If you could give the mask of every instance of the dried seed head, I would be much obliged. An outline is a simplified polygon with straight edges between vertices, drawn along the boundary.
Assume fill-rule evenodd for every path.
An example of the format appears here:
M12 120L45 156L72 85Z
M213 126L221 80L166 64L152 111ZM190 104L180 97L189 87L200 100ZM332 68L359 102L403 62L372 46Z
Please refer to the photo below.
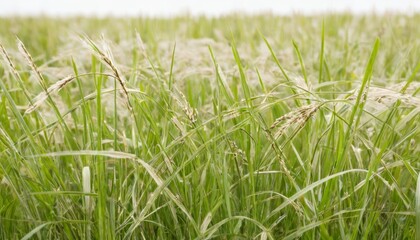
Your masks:
M127 106L132 113L133 109L131 105L128 91L126 85L125 81L119 70L114 63L112 59L112 54L109 48L104 44L105 45L105 49L107 49L108 54L107 54L96 45L91 39L87 38L86 37L86 41L91 47L91 49L95 55L109 67L113 73L113 75L120 85L123 93L126 98L126 100Z
M8 63L10 68L16 76L20 76L19 75L15 66L11 60L11 59L9 55L1 43L0 44L0 52L4 60Z
M314 104L312 104L301 107L280 117L276 119L272 125L271 124L270 130L274 131L277 127L278 128L276 132L274 134L274 138L276 139L283 134L285 130L289 128L291 126L296 126L300 127L304 125L308 119L312 117L320 107L322 105L318 103ZM283 125L280 124L283 123Z
M20 39L17 39L18 48L21 53L25 59L26 59L28 64L36 75L40 85L45 89L46 89L46 84L44 79L41 73L33 60L32 56L30 54L23 43Z
M420 99L417 97L413 96L409 94L403 94L399 92L393 90L380 88L376 87L372 87L369 96L368 100L382 104L386 106L390 106L398 100L400 100L402 104L409 106L416 107L420 106Z
M195 123L197 120L197 111L196 109L191 107L185 96L180 90L177 91L180 96L181 97L177 97L177 96L173 94L174 99L177 101L182 110L190 121L191 123Z
M229 144L232 149L233 152L236 159L241 160L246 160L246 156L244 151L237 146L236 142L229 140Z
M52 93L60 91L65 86L72 81L77 77L70 75L65 78L56 82L56 83L52 85L45 91L44 91L35 97L33 101L34 103L29 106L25 112L25 114L28 114L32 112L40 106L48 97Z
M411 93L416 91L415 90L420 86L413 83L411 87L407 89L407 93L402 93L398 90L401 84L394 85L389 87L390 88L369 87L369 92L367 95L367 90L363 93L362 97L362 101L365 101L376 109L378 109L378 106L384 106L389 107L393 105L398 99L403 104L409 107L416 107L420 106L420 99L417 97L412 95ZM355 100L357 92L354 90L348 98L347 96L347 100Z

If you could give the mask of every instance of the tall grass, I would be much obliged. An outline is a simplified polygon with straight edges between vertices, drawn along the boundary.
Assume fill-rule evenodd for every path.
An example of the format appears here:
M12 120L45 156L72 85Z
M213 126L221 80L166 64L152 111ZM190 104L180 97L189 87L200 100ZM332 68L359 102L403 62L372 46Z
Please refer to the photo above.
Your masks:
M169 19L36 19L14 18L1 20L4 27L0 29L0 192L0 239L224 239L412 239L419 236L419 180L420 128L419 68L420 31L416 24L420 17L395 15L371 16L332 15L321 17L236 16L215 19L184 17Z

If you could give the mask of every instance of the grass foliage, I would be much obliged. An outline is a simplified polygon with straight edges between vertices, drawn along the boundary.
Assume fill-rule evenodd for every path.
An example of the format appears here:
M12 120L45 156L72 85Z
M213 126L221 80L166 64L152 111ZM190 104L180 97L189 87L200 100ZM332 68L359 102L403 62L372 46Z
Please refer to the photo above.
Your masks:
M420 40L419 15L354 16L343 14L311 17L241 16L227 16L216 19L186 16L169 19L83 19L15 18L1 19L0 44L0 239L296 239L420 239L420 184L418 180L420 165L420 121L419 72Z

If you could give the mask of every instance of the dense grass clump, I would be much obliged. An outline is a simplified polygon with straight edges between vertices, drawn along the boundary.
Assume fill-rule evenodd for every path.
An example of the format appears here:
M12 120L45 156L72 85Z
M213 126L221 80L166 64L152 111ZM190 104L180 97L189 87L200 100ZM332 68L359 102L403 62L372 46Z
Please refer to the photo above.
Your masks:
M213 19L201 17L181 17L170 19L83 19L15 18L1 19L0 44L0 239L211 239L296 239L412 239L420 236L420 189L418 181L420 166L420 100L419 96L420 42L419 15L352 16L343 14L320 17L230 16Z

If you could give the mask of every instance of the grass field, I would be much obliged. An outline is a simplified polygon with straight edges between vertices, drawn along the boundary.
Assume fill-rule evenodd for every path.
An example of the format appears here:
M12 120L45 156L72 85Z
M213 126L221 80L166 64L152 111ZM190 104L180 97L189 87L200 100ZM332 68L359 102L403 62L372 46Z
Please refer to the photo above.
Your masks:
M386 15L355 16L340 14L308 17L297 15L289 17L232 15L215 19L202 17L180 17L169 19L92 19L7 18L0 21L0 239L344 239L420 239L420 184L418 180L420 168L420 27L420 16Z

